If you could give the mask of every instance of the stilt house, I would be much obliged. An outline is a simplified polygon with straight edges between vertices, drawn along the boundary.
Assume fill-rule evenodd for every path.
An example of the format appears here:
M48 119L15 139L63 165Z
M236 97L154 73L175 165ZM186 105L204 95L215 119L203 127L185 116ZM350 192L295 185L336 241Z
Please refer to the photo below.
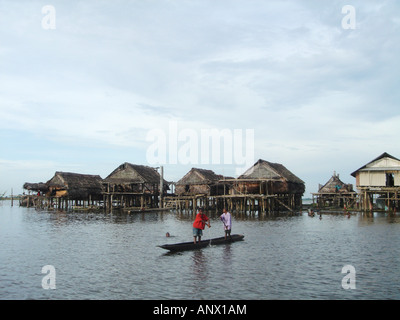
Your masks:
M126 162L118 167L104 179L105 195L107 198L109 204L116 201L118 206L129 207L158 207L159 203L160 189L161 180L163 183L163 193L164 195L169 188L169 184L166 180L162 179L156 168L142 165L137 165Z
M23 186L23 189L28 191L29 192L35 192L44 193L44 194L48 191L48 187L47 184L42 182L38 183L30 183L26 182Z
M177 208L183 208L196 210L196 207L203 207L207 209L217 208L217 196L222 195L227 191L225 182L220 182L226 178L222 175L216 174L214 171L200 168L192 168L188 173L179 180L176 184L175 192L177 197L173 198L172 200Z
M352 173L351 175L356 178L356 185L360 198L360 205L363 210L380 209L390 210L395 208L399 208L400 178L400 160L385 152L378 157L369 162Z
M261 159L234 181L234 185L231 190L231 194L246 195L259 195L265 197L259 197L258 202L262 204L263 210L274 210L282 206L289 210L293 210L301 207L302 203L302 199L305 189L305 185L303 181L291 172L284 166L282 164L269 162Z
M223 194L223 185L219 185L218 183L224 176L215 173L211 170L196 168L192 168L189 172L176 183L175 193L180 196L185 195L189 196L198 195L203 195L212 196L220 194Z
M344 183L340 180L339 175L334 172L331 178L323 185L320 184L319 187L318 192L312 194L314 203L315 199L319 207L330 207L334 206L343 208L344 206L349 207L354 205L357 199L357 193L353 189L353 185Z
M45 183L24 183L23 188L28 191L28 195L24 195L21 200L20 205L23 206L52 207L56 206L61 209L67 209L70 205L85 206L86 204L90 206L96 202L102 200L103 196L102 194L103 190L102 179L99 175L92 175L57 171L52 178ZM31 192L38 193L31 196Z
M27 182L23 184L23 189L27 191L28 191L26 195L24 191L22 196L20 199L20 206L27 207L32 207L42 203L41 198L40 200L39 195L44 195L48 192L48 188L47 184L42 182L36 183L29 183Z
M237 179L238 185L237 189L240 193L257 194L294 194L302 196L305 190L305 185L303 181L291 172L284 166L282 164L270 162L260 159L250 168Z
M103 191L102 178L98 175L80 174L76 173L64 172L56 172L54 176L46 184L48 189L46 195L49 197L61 197L66 198L70 200L101 200Z

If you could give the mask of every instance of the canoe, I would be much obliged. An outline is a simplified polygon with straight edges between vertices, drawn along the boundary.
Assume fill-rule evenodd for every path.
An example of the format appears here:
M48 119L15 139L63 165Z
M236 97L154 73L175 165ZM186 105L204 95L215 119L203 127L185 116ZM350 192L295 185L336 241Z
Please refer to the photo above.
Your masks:
M203 248L210 246L227 244L238 241L242 241L244 239L244 235L241 235L235 234L230 236L232 237L230 238L228 237L226 241L224 237L215 238L199 241L195 245L193 241L189 242L180 243L172 244L167 244L161 245L158 247L174 252L191 250L195 250Z

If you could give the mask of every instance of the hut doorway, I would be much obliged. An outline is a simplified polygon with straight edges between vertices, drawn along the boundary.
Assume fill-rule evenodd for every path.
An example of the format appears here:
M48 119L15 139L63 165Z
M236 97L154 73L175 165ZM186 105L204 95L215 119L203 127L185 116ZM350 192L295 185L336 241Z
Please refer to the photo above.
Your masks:
M386 173L386 186L389 187L394 187L394 174L392 173Z

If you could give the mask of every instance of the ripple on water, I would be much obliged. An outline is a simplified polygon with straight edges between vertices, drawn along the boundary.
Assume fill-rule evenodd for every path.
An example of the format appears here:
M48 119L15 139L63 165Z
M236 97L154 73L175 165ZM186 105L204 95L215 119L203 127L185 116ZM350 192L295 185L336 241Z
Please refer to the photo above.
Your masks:
M39 212L25 208L1 206L0 211L0 261L8 261L0 268L0 299L7 299L347 299L399 299L400 231L399 216L388 218L384 214L366 218L360 214L349 219L341 215L323 215L321 220L306 215L274 217L248 217L244 219L234 216L233 232L245 234L245 241L225 246L215 246L201 250L169 255L156 245L192 240L192 216L169 213L124 214ZM47 264L55 265L57 290L45 290L41 288L42 266ZM356 290L345 290L340 286L344 275L340 271L345 264L352 264L356 270ZM217 217L211 216L213 227L204 231L204 239L222 235L222 227ZM167 230L173 237L165 238Z

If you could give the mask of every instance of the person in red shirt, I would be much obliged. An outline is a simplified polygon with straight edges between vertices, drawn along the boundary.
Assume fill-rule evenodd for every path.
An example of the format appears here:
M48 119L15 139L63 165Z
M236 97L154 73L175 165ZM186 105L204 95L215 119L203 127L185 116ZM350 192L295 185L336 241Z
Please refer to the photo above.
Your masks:
M199 243L201 241L202 231L203 230L204 230L206 223L210 229L210 227L211 227L209 218L204 214L202 209L199 209L198 213L193 224L193 230L194 244L196 244L196 239L197 237Z

